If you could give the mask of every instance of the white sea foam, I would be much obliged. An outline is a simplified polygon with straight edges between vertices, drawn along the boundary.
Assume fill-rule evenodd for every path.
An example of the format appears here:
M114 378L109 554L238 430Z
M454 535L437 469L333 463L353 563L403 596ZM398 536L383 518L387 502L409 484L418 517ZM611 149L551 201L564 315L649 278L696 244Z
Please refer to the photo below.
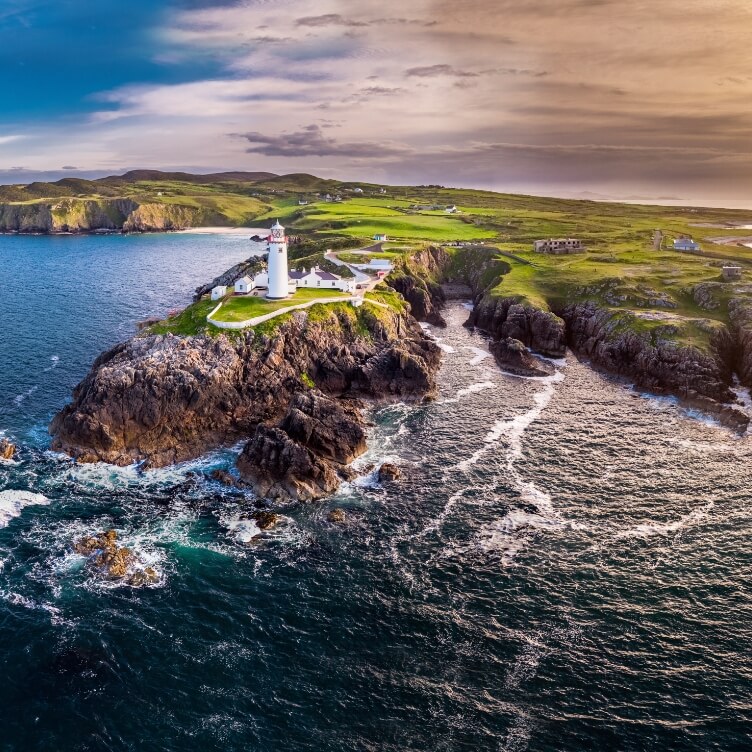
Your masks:
M49 372L55 368L59 365L60 359L58 355L54 355L50 357L51 365L42 370L45 372Z
M525 548L530 538L529 531L573 527L577 524L562 519L554 507L550 495L522 476L516 466L523 453L522 439L529 426L539 418L554 396L557 384L565 378L562 372L558 372L541 380L545 387L533 396L533 406L526 412L508 419L499 420L493 425L484 438L484 444L469 457L458 464L457 469L467 471L489 451L495 449L504 437L508 443L505 457L506 475L522 499L535 508L535 513L519 509L512 510L500 519L486 525L478 531L476 542L483 551L494 551L501 554L501 561L504 566L512 565L518 553Z
M444 352L450 354L455 353L456 349L450 345L444 343L441 339L435 338L435 342L440 349Z
M0 528L6 527L13 518L20 516L25 507L35 505L49 505L49 499L42 494L25 491L15 490L5 490L0 492Z
M474 357L467 363L473 367L478 365L491 356L490 352L477 347L471 346L467 346L463 349L474 353Z
M454 397L445 399L440 401L440 404L458 403L462 398L473 395L486 390L495 388L496 385L490 381L486 381L470 384L469 386L459 389L456 393Z
M687 527L697 524L707 517L708 514L715 504L712 501L707 504L692 511L679 519L671 522L645 521L629 528L616 534L615 538L619 539L628 538L640 538L647 539L656 536L661 536L665 537L678 532Z
M33 395L38 389L38 385L35 385L25 392L14 397L14 403L19 406L27 399Z

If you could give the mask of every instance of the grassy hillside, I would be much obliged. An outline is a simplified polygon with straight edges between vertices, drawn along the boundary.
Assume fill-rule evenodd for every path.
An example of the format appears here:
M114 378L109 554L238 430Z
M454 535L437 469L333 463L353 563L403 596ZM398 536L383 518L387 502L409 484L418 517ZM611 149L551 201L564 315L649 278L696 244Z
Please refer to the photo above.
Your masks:
M306 174L278 175L239 172L202 175L141 170L93 181L76 178L24 186L0 186L0 215L15 227L32 230L39 225L65 229L69 224L86 230L104 222L117 223L126 214L133 229L157 229L196 225L267 226L278 217L300 241L291 247L291 261L298 265L326 264L323 254L328 247L347 251L372 245L374 234L388 234L384 250L393 254L408 253L429 244L446 244L465 266L496 256L506 274L488 274L490 296L512 296L541 308L556 310L569 303L591 300L606 308L624 312L629 326L648 329L672 322L679 340L705 345L714 326L728 322L728 300L752 296L746 280L752 269L752 231L752 212L696 208L675 208L547 198L438 187L385 186L334 181ZM572 256L551 256L532 252L535 239L570 235L582 239L588 252ZM742 283L722 283L720 267L727 262L739 263L745 271ZM692 235L703 248L697 255L672 251L673 239ZM665 234L664 248L654 251L652 237L657 227ZM33 215L28 223L18 213ZM457 214L445 211L456 206Z

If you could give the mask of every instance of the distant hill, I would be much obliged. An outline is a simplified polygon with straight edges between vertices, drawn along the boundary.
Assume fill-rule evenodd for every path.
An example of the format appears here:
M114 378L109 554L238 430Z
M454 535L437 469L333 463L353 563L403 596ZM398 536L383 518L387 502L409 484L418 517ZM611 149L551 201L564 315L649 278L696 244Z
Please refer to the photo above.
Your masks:
M258 182L279 177L275 174L267 172L247 172L235 171L207 174L195 174L183 172L165 172L157 170L132 170L120 176L110 176L92 182L107 184L117 184L153 181L173 181L197 184L209 184L228 181L249 182Z
M331 192L339 190L342 185L341 181L320 178L311 174L303 173L294 173L285 175L276 175L267 179L261 180L255 186L261 190L283 190L307 192Z

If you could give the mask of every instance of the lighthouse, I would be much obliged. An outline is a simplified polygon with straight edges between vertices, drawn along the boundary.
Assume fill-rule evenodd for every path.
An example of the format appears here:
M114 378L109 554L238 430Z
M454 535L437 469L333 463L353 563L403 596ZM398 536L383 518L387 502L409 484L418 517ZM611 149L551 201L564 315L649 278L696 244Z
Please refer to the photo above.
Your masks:
M267 299L283 299L288 297L289 291L287 249L287 241L284 228L278 220L272 227L268 240L268 286Z

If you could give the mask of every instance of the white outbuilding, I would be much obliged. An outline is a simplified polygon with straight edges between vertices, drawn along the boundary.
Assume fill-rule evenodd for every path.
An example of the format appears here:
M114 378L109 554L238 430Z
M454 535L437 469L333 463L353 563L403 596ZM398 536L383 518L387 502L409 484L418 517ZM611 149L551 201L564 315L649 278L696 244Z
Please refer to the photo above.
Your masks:
M253 281L250 277L244 276L239 279L235 282L234 289L236 294L246 294L250 293L254 286Z
M211 300L216 301L221 299L225 297L227 293L227 287L220 285L212 288L211 293Z

